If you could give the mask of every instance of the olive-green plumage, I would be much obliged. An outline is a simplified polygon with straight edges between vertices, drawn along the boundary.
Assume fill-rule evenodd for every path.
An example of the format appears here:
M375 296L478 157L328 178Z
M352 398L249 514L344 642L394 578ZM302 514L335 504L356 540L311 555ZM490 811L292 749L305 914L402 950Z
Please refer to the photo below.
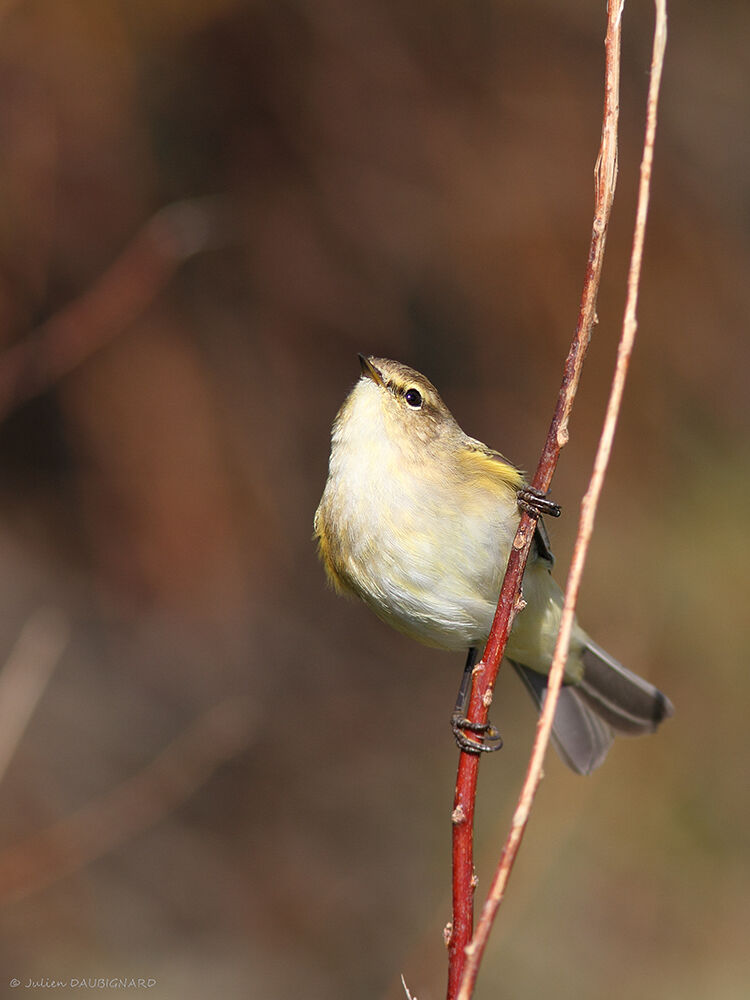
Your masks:
M520 518L516 495L524 483L523 474L504 457L462 431L429 379L396 361L362 357L362 375L343 404L334 422L328 480L315 517L315 534L326 573L337 590L361 597L384 621L421 642L451 650L482 647L488 637L510 549ZM603 761L612 740L612 728L632 732L652 731L673 708L661 693L608 656L576 624L552 736L563 759L578 773L587 773ZM532 548L522 587L526 606L516 619L506 652L537 702L543 699L561 614L562 593L550 574L551 558L543 535Z

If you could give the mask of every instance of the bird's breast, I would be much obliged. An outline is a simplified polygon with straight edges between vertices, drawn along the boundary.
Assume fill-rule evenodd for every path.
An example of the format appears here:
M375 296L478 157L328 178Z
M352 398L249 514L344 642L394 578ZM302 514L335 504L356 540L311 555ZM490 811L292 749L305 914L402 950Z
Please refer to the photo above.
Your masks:
M393 445L374 419L364 426L350 427L334 436L329 478L320 507L337 573L386 621L422 641L449 648L463 648L483 639L489 631L502 573L518 519L516 506L485 487L471 488L450 464L429 455L408 455Z

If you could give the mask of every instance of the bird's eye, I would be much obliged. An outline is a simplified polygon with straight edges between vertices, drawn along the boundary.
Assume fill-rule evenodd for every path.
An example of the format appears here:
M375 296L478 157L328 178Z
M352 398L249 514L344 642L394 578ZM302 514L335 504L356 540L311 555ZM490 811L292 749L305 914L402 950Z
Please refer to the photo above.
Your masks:
M406 402L412 407L416 409L421 407L422 403L422 396L418 389L414 388L411 388L406 391L405 396Z

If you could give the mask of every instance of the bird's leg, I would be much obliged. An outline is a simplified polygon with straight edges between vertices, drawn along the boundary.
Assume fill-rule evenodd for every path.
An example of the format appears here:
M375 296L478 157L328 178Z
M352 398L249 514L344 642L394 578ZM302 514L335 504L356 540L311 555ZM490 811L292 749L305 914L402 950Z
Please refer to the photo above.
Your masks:
M476 647L470 647L468 654L466 664L458 693L454 710L451 717L451 724L456 742L461 750L474 755L499 750L503 745L503 740L498 730L490 723L477 723L469 721L466 716L468 710L473 672L477 657L477 651ZM467 732L476 734L476 739L469 738Z
M542 515L547 515L553 517L559 517L562 513L560 506L548 499L547 495L543 492L531 486L523 486L517 493L517 503L520 509L535 517Z

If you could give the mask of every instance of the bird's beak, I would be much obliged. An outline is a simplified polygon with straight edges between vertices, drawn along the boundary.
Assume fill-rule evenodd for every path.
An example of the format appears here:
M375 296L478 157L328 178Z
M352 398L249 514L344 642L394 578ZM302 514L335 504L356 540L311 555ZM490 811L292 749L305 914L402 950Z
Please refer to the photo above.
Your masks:
M361 354L358 355L363 376L369 378L379 386L384 386L384 382L380 372L372 363L368 358Z

